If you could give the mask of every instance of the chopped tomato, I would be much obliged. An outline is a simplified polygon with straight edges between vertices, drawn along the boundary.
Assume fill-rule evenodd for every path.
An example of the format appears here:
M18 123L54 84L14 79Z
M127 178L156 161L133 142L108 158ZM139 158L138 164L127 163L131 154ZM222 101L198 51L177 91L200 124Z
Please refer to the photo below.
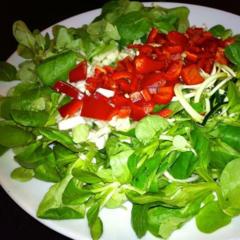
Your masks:
M62 117L70 117L74 115L76 113L82 108L83 102L83 101L78 99L74 99L72 100L68 103L58 109L59 112Z
M71 70L69 74L69 78L70 82L77 82L77 81L86 79L87 73L87 61L82 61L82 62L78 64L75 68Z
M192 64L183 68L181 73L184 83L188 84L189 85L198 84L204 81L203 77L200 75L200 71L199 67L195 64Z

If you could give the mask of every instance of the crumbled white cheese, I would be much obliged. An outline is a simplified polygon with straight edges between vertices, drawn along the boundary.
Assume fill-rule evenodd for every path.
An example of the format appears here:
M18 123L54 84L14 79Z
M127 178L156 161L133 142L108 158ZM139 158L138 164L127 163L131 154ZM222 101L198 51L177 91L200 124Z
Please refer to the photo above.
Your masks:
M106 126L107 127L100 128L100 129L96 131L97 130L93 130L89 133L88 138L89 141L95 143L98 149L100 149L104 148L106 142L108 138L109 134L111 131L110 127Z
M77 88L82 92L84 93L86 90L86 85L85 87L86 81L84 80L80 80L82 81L79 81L74 84L76 88Z
M95 91L108 98L115 96L114 95L114 91L107 89L103 88L99 88Z
M118 131L128 131L131 127L130 119L128 117L126 118L119 118L115 116L115 118L114 116L110 122L109 120L109 125L113 127Z
M74 117L68 118L60 121L58 124L59 131L60 130L66 130L71 129L80 124L85 124L86 122L84 118L80 116L76 116Z
M115 59L117 59L119 55L119 51L116 49L114 49L114 50L106 52L107 53L101 54L99 55L94 57L93 60L93 65L104 66L109 65L115 61L117 60Z

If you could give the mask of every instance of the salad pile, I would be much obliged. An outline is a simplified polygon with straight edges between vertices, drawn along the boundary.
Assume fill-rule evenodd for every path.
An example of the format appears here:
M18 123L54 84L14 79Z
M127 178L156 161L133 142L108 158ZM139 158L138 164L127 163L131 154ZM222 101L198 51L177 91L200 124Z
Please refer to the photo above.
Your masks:
M0 156L10 149L14 151L14 158L20 166L12 172L11 178L24 182L34 178L54 183L40 203L37 213L38 218L53 219L70 219L87 218L92 239L99 239L103 232L103 223L99 215L102 208L118 208L128 201L132 202L131 223L137 237L142 238L148 230L154 235L166 239L177 229L194 217L199 231L210 233L230 223L232 218L240 214L240 122L240 37L219 24L209 29L189 25L188 19L189 11L186 7L180 7L168 9L158 6L146 7L139 2L123 0L109 2L103 6L101 14L92 23L76 28L68 28L59 25L53 26L51 38L49 34L42 35L38 30L30 31L24 22L18 21L13 24L13 33L19 44L17 52L23 59L18 68L6 62L0 62L0 81L20 80L17 85L9 90L7 96L0 96Z

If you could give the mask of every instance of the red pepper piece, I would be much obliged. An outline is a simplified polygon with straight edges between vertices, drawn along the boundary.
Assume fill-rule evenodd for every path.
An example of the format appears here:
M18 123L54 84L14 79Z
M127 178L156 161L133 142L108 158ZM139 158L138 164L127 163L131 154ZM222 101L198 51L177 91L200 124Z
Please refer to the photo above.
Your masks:
M164 118L167 118L171 116L173 112L171 109L165 108L161 110L158 112L154 114L156 114Z
M215 54L212 54L206 53L199 59L198 64L199 68L203 69L205 72L210 73L212 70L214 64L215 58Z
M130 82L129 84L128 80L124 79L119 79L117 82L117 84L119 88L119 90L120 90L124 93L128 93L132 92L131 89Z
M133 64L133 59L130 58L132 57L127 56L129 57L124 58L122 61L124 65L127 72L132 73L135 71Z
M103 69L108 73L112 73L114 70L115 69L111 66L104 66Z
M170 43L174 45L179 45L183 48L185 48L186 44L187 46L188 39L183 34L176 31L171 31L173 32L170 32L167 34L167 38Z
M54 90L60 93L63 93L73 98L78 99L82 99L84 95L82 92L81 92L76 88L70 84L67 83L62 81L57 81L53 87Z
M166 34L161 33L157 33L159 34L156 36L155 42L159 44L164 45L166 43L167 39L166 38Z
M164 47L164 51L165 51L171 54L182 53L184 49L182 45L175 45L173 46L166 46Z
M146 116L146 113L144 107L140 106L136 104L132 104L131 107L131 109L130 118L136 121L140 120L141 119L145 116Z
M218 48L218 49L215 56L215 61L216 61L221 64L226 65L228 64L228 61L224 54L224 49L222 48Z
M147 39L147 43L154 43L158 34L158 29L156 28L152 28L152 29L149 34Z
M159 87L163 86L167 83L166 82L165 74L161 72L157 73L154 73L146 75L142 82L142 89L147 88L151 95L157 93Z
M113 80L126 79L132 79L132 74L130 72L122 71L120 72L114 72L111 76Z
M152 101L145 101L144 99L137 103L139 106L143 107L144 111L145 111L145 115L149 114L153 111L155 103L151 100Z
M188 35L191 42L195 45L199 46L203 44L211 39L213 39L213 37L211 33L209 32L204 32L203 28L189 28L187 31L187 35Z
M146 87L145 89L141 90L141 93L145 101L150 101L151 99L152 98L150 93Z
M83 102L82 100L76 99L72 99L71 101L58 109L59 112L62 117L70 117L74 115L76 113L82 108Z
M195 64L192 64L183 68L181 73L184 83L191 85L202 83L204 80L204 78L200 75L200 71L199 67Z
M184 52L186 53L186 59L191 62L195 63L198 59L198 55L189 51Z
M182 68L182 61L179 60L179 61L172 62L169 67L165 75L165 78L169 81L174 82L172 81L177 81L177 80L180 75Z
M131 108L128 106L124 107L118 108L116 110L116 113L113 115L118 117L120 118L123 118L130 117L131 112Z
M69 78L70 82L77 82L77 81L86 79L87 73L87 61L83 61L80 63L73 69L69 72Z
M225 47L234 43L236 40L234 37L230 37L226 39L223 41L223 47Z
M160 88L159 89L159 90L157 94L153 95L153 101L158 104L168 104L172 99L174 95L173 86L165 86Z
M189 46L187 49L187 51L192 52L190 53L198 54L202 51L200 47L194 46Z
M131 105L131 100L128 98L123 97L125 96L120 95L116 95L114 96L109 100L111 100L111 104L112 103L116 106L120 106L120 107L124 106L128 106Z
M142 54L147 55L148 55L148 56L152 54L154 50L154 47L151 46L146 44L131 44L127 47L129 48L133 48L138 49L139 53L140 51L140 55Z
M83 104L80 116L91 118L102 120L110 120L113 115L113 113L115 109L109 103L109 99L98 93L95 93L89 96L85 96L83 99Z
M150 73L156 71L156 70L160 70L165 67L165 62L163 61L154 60L151 58L144 55L140 55L136 57L134 63L135 63L135 67L138 72L144 74Z
M116 81L113 79L112 79L111 75L107 74L102 76L98 87L101 87L112 90L115 90L117 86L116 85Z

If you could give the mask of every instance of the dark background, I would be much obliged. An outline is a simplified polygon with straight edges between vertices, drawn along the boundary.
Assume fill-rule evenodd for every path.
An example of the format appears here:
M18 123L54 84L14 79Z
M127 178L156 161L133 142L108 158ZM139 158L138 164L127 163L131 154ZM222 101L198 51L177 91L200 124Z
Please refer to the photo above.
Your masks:
M13 22L20 19L26 22L28 26L31 30L38 28L39 30L43 30L49 26L74 15L87 11L101 7L107 0L61 0L55 1L47 0L49 1L38 0L29 2L25 0L20 0L16 1L10 0L5 0L0 9L0 60L6 60L16 49L17 45L12 35L12 26ZM27 239L60 240L67 240L67 238L49 229L38 222L26 213L11 200L0 186L0 220L1 238L10 239L8 240L22 239L29 240ZM167 2L182 2L212 7L234 13L240 16L240 6L237 0L229 0L225 1L215 0L188 0L182 1L180 0L170 1L164 0Z

